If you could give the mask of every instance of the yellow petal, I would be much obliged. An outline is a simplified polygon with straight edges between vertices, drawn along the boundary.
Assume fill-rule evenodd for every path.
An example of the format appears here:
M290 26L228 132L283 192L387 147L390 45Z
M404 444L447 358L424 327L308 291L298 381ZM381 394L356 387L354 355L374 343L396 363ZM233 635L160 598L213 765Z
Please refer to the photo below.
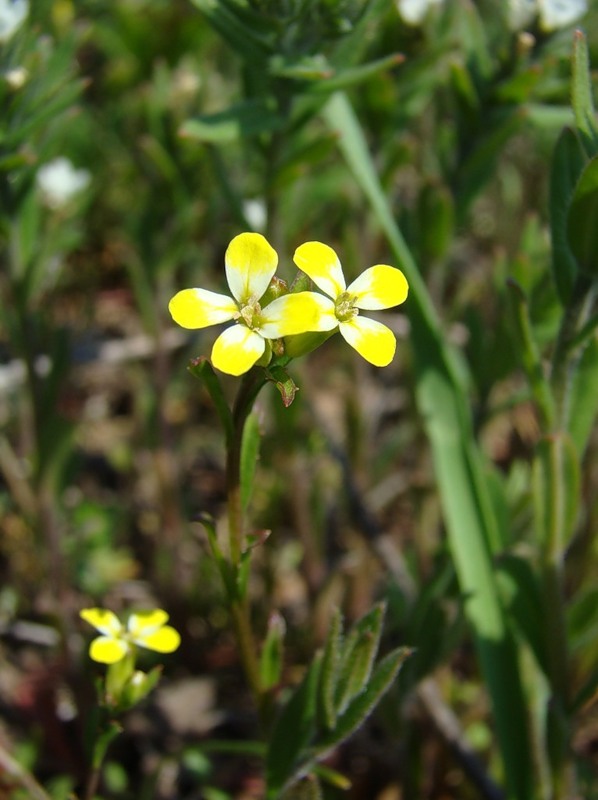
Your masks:
M170 626L164 626L151 633L146 635L142 635L140 638L135 640L137 644L160 653L169 653L174 651L180 646L180 636L178 632Z
M408 293L408 284L404 275L399 269L386 265L376 265L366 270L347 288L347 292L357 298L356 307L367 310L376 310L390 308L400 304L406 300Z
M128 631L133 638L144 634L153 632L165 624L169 618L168 614L164 610L158 609L148 611L139 611L134 613L129 616L127 627Z
M126 655L129 650L129 646L125 641L108 636L102 636L93 640L90 645L89 654L91 659L99 663L110 664L118 662Z
M180 291L172 298L169 304L169 310L175 322L184 328L193 329L198 329L230 320L237 312L237 306L233 299L227 296L202 289L193 288Z
M236 376L240 375L248 371L264 353L265 347L265 341L259 334L240 324L236 324L226 329L218 338L213 347L211 356L213 365L222 372Z
M388 365L393 359L396 348L396 339L391 330L383 324L371 319L360 316L356 316L348 322L343 322L339 324L340 333L345 339L364 359L376 366L382 367Z
M340 262L334 250L326 244L315 241L305 243L298 247L294 255L295 264L312 279L317 286L330 297L336 299L345 289L346 284Z
M234 298L243 306L250 300L259 300L265 292L276 270L278 263L278 257L276 252L261 234L253 233L242 233L233 239L228 246L225 256L225 267L228 283Z
M123 627L119 619L112 611L98 608L88 608L80 611L80 617L102 633L111 636L117 636L122 632Z
M261 316L260 333L267 338L276 338L314 331L327 331L333 329L338 324L334 313L334 305L333 301L317 293L308 291L292 294L288 294L276 299L262 310Z

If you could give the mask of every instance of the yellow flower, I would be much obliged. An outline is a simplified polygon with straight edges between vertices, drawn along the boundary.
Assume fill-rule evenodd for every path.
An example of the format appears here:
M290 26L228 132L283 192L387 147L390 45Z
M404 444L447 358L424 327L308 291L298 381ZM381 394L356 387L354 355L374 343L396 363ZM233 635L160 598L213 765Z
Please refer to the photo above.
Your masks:
M321 295L311 292L300 292L281 296L262 308L260 303L275 273L278 262L277 254L262 235L255 233L241 233L230 242L225 255L225 270L232 297L199 288L186 289L177 293L169 303L169 309L174 321L185 328L197 329L224 322L234 320L236 324L227 328L215 341L211 357L213 365L223 372L237 376L246 372L264 355L267 340L293 335L317 328L322 309Z
M315 241L302 244L294 253L294 261L330 299L324 298L325 304L320 313L318 331L331 330L338 325L341 335L360 355L375 366L386 366L392 361L396 347L396 338L388 327L379 322L359 315L360 310L377 310L390 308L405 302L408 292L408 282L400 270L387 265L376 265L366 270L347 287L340 262L334 250L327 245Z
M102 634L91 642L89 654L94 661L107 664L113 664L123 659L137 645L161 653L169 653L175 651L180 643L180 636L174 628L165 624L168 620L168 614L160 609L141 611L131 614L125 627L114 613L108 610L97 608L90 608L81 610L80 616Z

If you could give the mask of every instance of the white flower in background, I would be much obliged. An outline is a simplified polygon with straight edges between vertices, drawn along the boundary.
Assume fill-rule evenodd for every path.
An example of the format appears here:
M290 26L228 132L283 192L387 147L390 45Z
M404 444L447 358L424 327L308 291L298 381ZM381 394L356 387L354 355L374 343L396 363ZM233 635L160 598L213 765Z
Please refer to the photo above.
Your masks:
M587 0L509 0L509 24L515 30L521 30L532 22L538 15L541 28L546 31L550 31L568 26L573 23L587 12Z
M36 179L46 204L52 208L59 208L67 203L76 194L84 189L89 185L91 177L88 171L83 169L76 169L66 157L59 157L41 167L38 171Z
M548 31L568 26L577 20L587 12L587 0L538 0L541 27Z
M243 211L246 219L254 230L259 232L265 230L267 221L267 211L265 202L261 199L257 198L243 200Z
M28 79L29 73L27 69L21 66L12 69L4 73L4 77L9 87L15 91L23 87Z
M8 41L13 35L26 18L29 10L29 4L28 0L0 0L0 43Z
M417 25L422 22L429 8L444 1L442 0L397 0L397 7L400 14L404 21L412 25Z

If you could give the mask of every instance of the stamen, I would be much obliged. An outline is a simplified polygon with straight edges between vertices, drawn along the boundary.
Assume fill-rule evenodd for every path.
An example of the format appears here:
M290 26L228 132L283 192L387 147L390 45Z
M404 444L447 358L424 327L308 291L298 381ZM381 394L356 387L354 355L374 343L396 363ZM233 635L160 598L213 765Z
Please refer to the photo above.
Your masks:
M244 323L249 328L253 330L259 328L261 321L260 317L261 313L261 306L256 300L251 300L239 310L239 314L236 318Z
M338 296L335 303L335 315L340 322L345 322L358 315L359 311L355 306L356 297L345 291Z

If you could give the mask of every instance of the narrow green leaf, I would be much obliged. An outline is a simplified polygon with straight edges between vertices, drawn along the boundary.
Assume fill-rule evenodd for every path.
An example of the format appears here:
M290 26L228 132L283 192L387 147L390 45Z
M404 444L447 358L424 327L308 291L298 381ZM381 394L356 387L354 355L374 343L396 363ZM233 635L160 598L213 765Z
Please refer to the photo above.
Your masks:
M529 560L518 555L508 554L500 558L497 568L500 589L506 606L519 631L529 645L538 664L548 677L548 666L543 631L545 623L541 592L536 572Z
M365 614L352 628L346 639L342 649L334 702L337 715L343 714L347 708L351 700L363 691L369 679L378 648L384 617L385 609L383 605L378 605Z
M598 154L598 130L592 96L592 87L587 39L584 33L579 29L574 32L572 63L572 102L575 118L575 123L580 135L585 151L590 158Z
M593 586L573 598L568 609L567 616L568 642L570 642L572 650L578 650L589 645L593 650L598 650L598 586Z
M584 350L577 366L570 393L570 434L580 456L584 453L598 413L598 343L594 337Z
M557 142L551 166L550 187L550 218L552 249L552 268L555 285L562 304L566 305L570 300L577 270L577 264L568 243L567 232L567 222L569 209L574 190L586 162L578 137L570 128L564 128Z
M470 109L479 109L480 105L480 99L477 88L475 84L470 71L461 59L453 58L449 63L449 70L453 86L462 99Z
M354 86L367 80L373 76L387 70L397 66L403 62L405 57L401 54L396 53L356 67L340 70L330 77L326 77L308 84L306 91L317 94L327 94Z
M315 764L313 767L313 772L325 783L340 790L345 791L349 790L351 787L351 781L344 775L327 765L321 764Z
M252 411L246 419L243 429L241 445L240 464L240 483L241 501L243 509L247 509L253 490L256 468L259 455L260 443L261 435L258 415Z
M334 748L354 732L372 712L382 697L391 686L404 662L413 653L410 648L402 647L393 651L378 663L366 688L352 700L345 711L338 719L335 728L317 745L316 754L318 759L322 758L330 749Z
M575 188L569 209L567 220L567 235L569 246L575 257L580 270L593 278L598 278L598 156L595 156L584 168Z
M301 755L309 745L315 730L319 677L321 665L321 656L317 655L308 670L302 682L294 691L289 700L283 708L271 731L266 762L266 800L276 800L283 788L292 778Z
M270 617L268 624L268 631L262 649L260 660L260 667L261 685L265 691L275 687L279 682L282 669L283 651L283 644L286 628L284 620L280 614L274 612Z
M265 133L270 133L283 127L284 121L266 100L249 100L233 106L221 112L213 114L200 116L186 121L181 127L179 133L184 138L194 139L202 142L222 144L240 139Z
M337 721L335 698L342 640L342 615L339 609L335 609L331 622L324 648L319 688L319 718L323 727L328 730L332 729Z

